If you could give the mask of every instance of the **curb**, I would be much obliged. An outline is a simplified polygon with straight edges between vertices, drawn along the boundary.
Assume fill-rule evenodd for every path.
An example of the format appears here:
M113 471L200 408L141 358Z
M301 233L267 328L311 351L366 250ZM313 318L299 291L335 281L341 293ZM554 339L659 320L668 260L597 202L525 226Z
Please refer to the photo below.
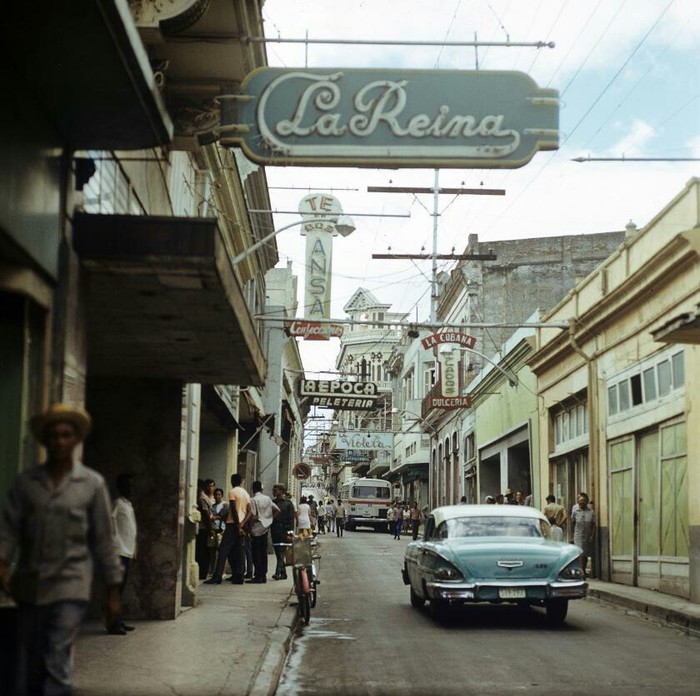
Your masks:
M296 609L288 604L291 592L279 616L276 624L269 635L267 647L258 664L245 696L274 696L279 682L298 620L298 614Z
M615 606L624 610L634 611L643 618L659 623L669 628L679 630L693 637L700 638L700 616L695 616L673 608L625 596L602 589L589 587L588 596L603 603Z

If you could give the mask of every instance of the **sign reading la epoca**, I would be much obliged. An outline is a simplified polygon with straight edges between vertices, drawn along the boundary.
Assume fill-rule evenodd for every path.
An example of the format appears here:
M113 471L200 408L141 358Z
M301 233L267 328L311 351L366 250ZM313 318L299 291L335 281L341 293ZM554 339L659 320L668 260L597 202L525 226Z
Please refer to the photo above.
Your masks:
M299 395L306 398L309 404L327 408L342 410L365 410L370 409L374 406L379 395L378 388L375 383L363 382L353 382L342 380L323 380L301 379L299 383Z
M242 83L241 94L222 99L221 140L223 144L240 144L248 158L263 164L286 165L384 165L408 167L513 168L526 164L538 150L550 150L558 148L558 91L540 88L526 73L485 71L349 70L261 68L249 74Z

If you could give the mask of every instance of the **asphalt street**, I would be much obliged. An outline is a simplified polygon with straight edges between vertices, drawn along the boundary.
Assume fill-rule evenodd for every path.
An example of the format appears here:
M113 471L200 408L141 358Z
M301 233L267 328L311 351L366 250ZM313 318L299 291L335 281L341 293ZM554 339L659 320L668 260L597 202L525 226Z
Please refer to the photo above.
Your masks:
M606 695L649 694L668 696L698 694L700 667L698 639L588 598L571 603L566 625L556 630L548 627L543 610L487 605L463 607L448 625L436 624L427 608L411 608L408 589L401 580L400 569L407 540L394 541L391 535L362 530L338 539L332 534L321 538L322 554L318 603L309 626L297 629L276 696L335 694L339 696L437 694L485 695L512 694Z

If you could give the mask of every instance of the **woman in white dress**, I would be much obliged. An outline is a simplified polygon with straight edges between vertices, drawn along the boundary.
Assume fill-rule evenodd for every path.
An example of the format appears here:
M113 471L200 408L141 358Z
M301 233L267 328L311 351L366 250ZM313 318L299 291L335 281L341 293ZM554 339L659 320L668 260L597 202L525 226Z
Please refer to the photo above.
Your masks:
M311 534L311 511L306 496L302 496L296 511L297 527L300 538L308 538Z

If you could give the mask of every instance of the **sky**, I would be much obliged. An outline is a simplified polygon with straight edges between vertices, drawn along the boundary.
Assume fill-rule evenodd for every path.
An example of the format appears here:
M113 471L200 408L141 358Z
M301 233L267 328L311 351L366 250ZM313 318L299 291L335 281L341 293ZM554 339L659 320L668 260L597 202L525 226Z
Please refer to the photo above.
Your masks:
M695 176L700 176L700 161L667 161L674 158L700 158L700 1L691 0L266 0L262 8L267 38L284 38L435 41L555 42L555 48L331 45L267 43L268 65L284 67L385 68L468 70L480 70L516 70L529 74L540 87L557 89L560 97L559 150L537 153L525 167L511 170L440 169L440 187L505 188L506 196L439 196L438 253L464 252L469 234L477 234L480 242L623 230L630 220L643 227ZM310 192L329 192L341 202L344 212L354 216L356 230L351 236L334 240L331 317L345 318L343 307L360 286L368 289L393 310L423 321L429 316L431 261L372 260L372 253L408 254L432 251L433 195L367 193L367 186L434 186L434 169L375 169L292 167L266 167L273 211L296 211L299 201ZM303 302L304 239L294 227L276 236L281 267L290 262L299 279L300 307ZM305 367L309 372L333 371L339 344L336 338L328 342L300 342ZM661 158L662 162L573 162L579 156L595 158ZM295 221L299 215L274 214L276 229ZM440 262L439 270L449 272L456 262Z

